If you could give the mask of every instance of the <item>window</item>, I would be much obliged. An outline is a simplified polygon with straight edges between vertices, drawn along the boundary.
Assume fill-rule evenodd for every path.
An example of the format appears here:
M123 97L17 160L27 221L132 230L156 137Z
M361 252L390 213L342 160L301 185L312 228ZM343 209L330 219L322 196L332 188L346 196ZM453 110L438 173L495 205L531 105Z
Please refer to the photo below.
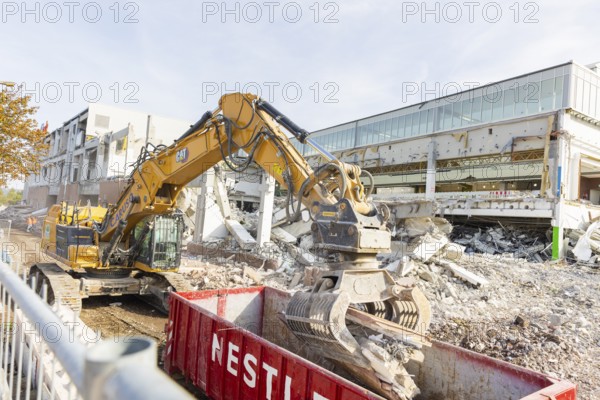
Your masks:
M433 109L429 109L428 111L427 109L427 115L425 125L425 132L422 133L429 133L433 132Z
M387 140L391 139L392 135L392 120L391 118L387 118L389 119L385 120L385 139Z
M456 102L452 104L452 118L451 129L455 129L460 127L461 123L462 108L462 104L460 102Z
M502 119L503 117L503 91L499 91L495 93L495 98L491 101L493 101L492 106L492 116L491 120L493 121L497 121Z
M503 91L503 118L505 119L512 118L514 115L515 106L517 95L517 91L512 87Z
M442 113L442 117L440 127L441 130L447 130L451 129L452 119L452 104L446 104L443 108Z
M472 122L471 117L471 113L472 103L470 99L466 100L461 101L462 106L461 121L461 125L459 126L464 127L469 126Z
M527 109L527 114L531 115L539 112L540 104L540 86L539 82L530 82L524 86L523 94Z
M413 115L411 114L407 114L409 115L405 115L405 122L404 137L409 137L411 136L412 122Z
M556 108L560 108L564 106L563 99L563 93L564 77L560 76L555 78L555 87L556 105L555 103Z
M540 107L541 111L548 111L554 109L554 79L549 79L542 81L541 85L540 100Z
M420 112L419 123L419 134L423 134L427 133L427 110L425 110Z
M405 128L406 118L405 116L402 116L398 117L398 127L397 136L398 138L402 138L405 137Z

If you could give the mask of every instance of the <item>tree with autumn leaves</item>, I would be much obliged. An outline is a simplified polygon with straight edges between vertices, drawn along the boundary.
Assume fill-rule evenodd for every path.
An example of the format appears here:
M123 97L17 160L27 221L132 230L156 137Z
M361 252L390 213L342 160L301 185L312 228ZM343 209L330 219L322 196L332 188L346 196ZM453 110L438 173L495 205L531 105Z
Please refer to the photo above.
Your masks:
M9 180L23 180L29 175L38 173L40 158L46 154L47 146L44 142L46 134L45 130L40 129L38 123L34 118L38 108L30 105L30 96L24 96L18 87L9 89L0 86L0 187L5 186Z

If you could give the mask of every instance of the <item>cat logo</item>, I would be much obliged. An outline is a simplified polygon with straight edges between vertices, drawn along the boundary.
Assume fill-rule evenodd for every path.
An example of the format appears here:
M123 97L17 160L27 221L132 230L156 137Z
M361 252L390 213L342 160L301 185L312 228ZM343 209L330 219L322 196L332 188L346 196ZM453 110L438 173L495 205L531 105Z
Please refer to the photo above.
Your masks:
M276 174L281 176L283 173L283 168L277 163L276 162L273 166L273 169Z
M176 156L176 162L179 163L184 163L188 160L189 154L187 147L177 151Z

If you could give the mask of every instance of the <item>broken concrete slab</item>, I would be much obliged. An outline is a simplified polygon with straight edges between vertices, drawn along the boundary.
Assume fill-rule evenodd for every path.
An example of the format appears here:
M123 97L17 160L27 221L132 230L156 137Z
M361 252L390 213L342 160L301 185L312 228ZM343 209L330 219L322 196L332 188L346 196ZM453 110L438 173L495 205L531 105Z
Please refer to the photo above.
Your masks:
M444 234L438 233L431 234L427 233L416 240L413 244L412 252L409 254L411 258L414 258L424 262L428 262L431 258L437 254L448 244L449 240Z
M482 253L487 254L495 254L497 251L496 247L484 243L477 239L473 239L472 243L475 249Z
M294 253L295 258L300 264L309 266L315 263L317 259L315 255L308 251L304 249L300 248L296 248L296 250Z
M467 226L456 226L451 237L453 243L457 243L461 245L466 246L465 250L469 253L473 252L487 254L504 254L509 253L518 258L524 258L538 262L547 260L552 256L549 250L551 246L551 240L546 229L535 228L524 226L505 226L498 224L487 228Z
M455 262L461 259L463 255L464 255L466 251L466 247L462 245L455 243L449 243L442 249L441 256L448 260Z
M280 227L290 234L296 237L300 237L311 233L312 221L300 221L293 223L289 225L284 225Z
M428 282L436 282L437 279L436 279L435 275L430 272L426 270L423 270L419 272L419 277L424 280Z
M302 274L300 273L295 273L292 278L288 287L290 289L292 289L299 285L301 280L302 280Z
M415 262L408 257L404 256L401 258L393 261L386 266L386 269L391 272L399 275L404 277L417 268Z
M261 285L264 279L264 278L260 273L249 267L244 267L242 276L250 278L253 281L258 285Z
M478 275L463 268L452 262L445 260L441 259L436 261L442 266L448 269L456 276L475 285L480 286L485 286L489 284L488 280Z
M237 241L241 248L245 250L249 250L257 246L257 242L250 234L238 221L229 219L225 221L225 225L229 231Z
M297 237L289 233L285 230L279 227L278 227L271 229L271 234L274 238L284 242L287 243L293 244L297 242Z
M403 228L407 236L411 238L422 236L428 233L433 234L438 232L443 234L448 235L452 232L453 227L445 218L435 217L421 217L417 218L408 218L404 220Z
M600 229L600 222L593 222L583 234L580 232L575 231L572 233L578 236L576 245L573 249L573 252L577 259L577 260L587 262L592 258L593 253L600 253L600 232L597 231Z

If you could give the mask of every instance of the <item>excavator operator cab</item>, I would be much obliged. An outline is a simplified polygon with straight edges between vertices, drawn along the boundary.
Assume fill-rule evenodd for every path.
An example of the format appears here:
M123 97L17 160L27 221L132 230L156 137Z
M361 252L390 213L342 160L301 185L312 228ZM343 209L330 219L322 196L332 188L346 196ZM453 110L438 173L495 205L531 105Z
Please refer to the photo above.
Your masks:
M147 217L138 223L132 232L130 247L138 247L134 261L144 264L152 270L166 271L175 270L179 267L181 259L181 244L184 227L183 217L181 213L174 213Z

